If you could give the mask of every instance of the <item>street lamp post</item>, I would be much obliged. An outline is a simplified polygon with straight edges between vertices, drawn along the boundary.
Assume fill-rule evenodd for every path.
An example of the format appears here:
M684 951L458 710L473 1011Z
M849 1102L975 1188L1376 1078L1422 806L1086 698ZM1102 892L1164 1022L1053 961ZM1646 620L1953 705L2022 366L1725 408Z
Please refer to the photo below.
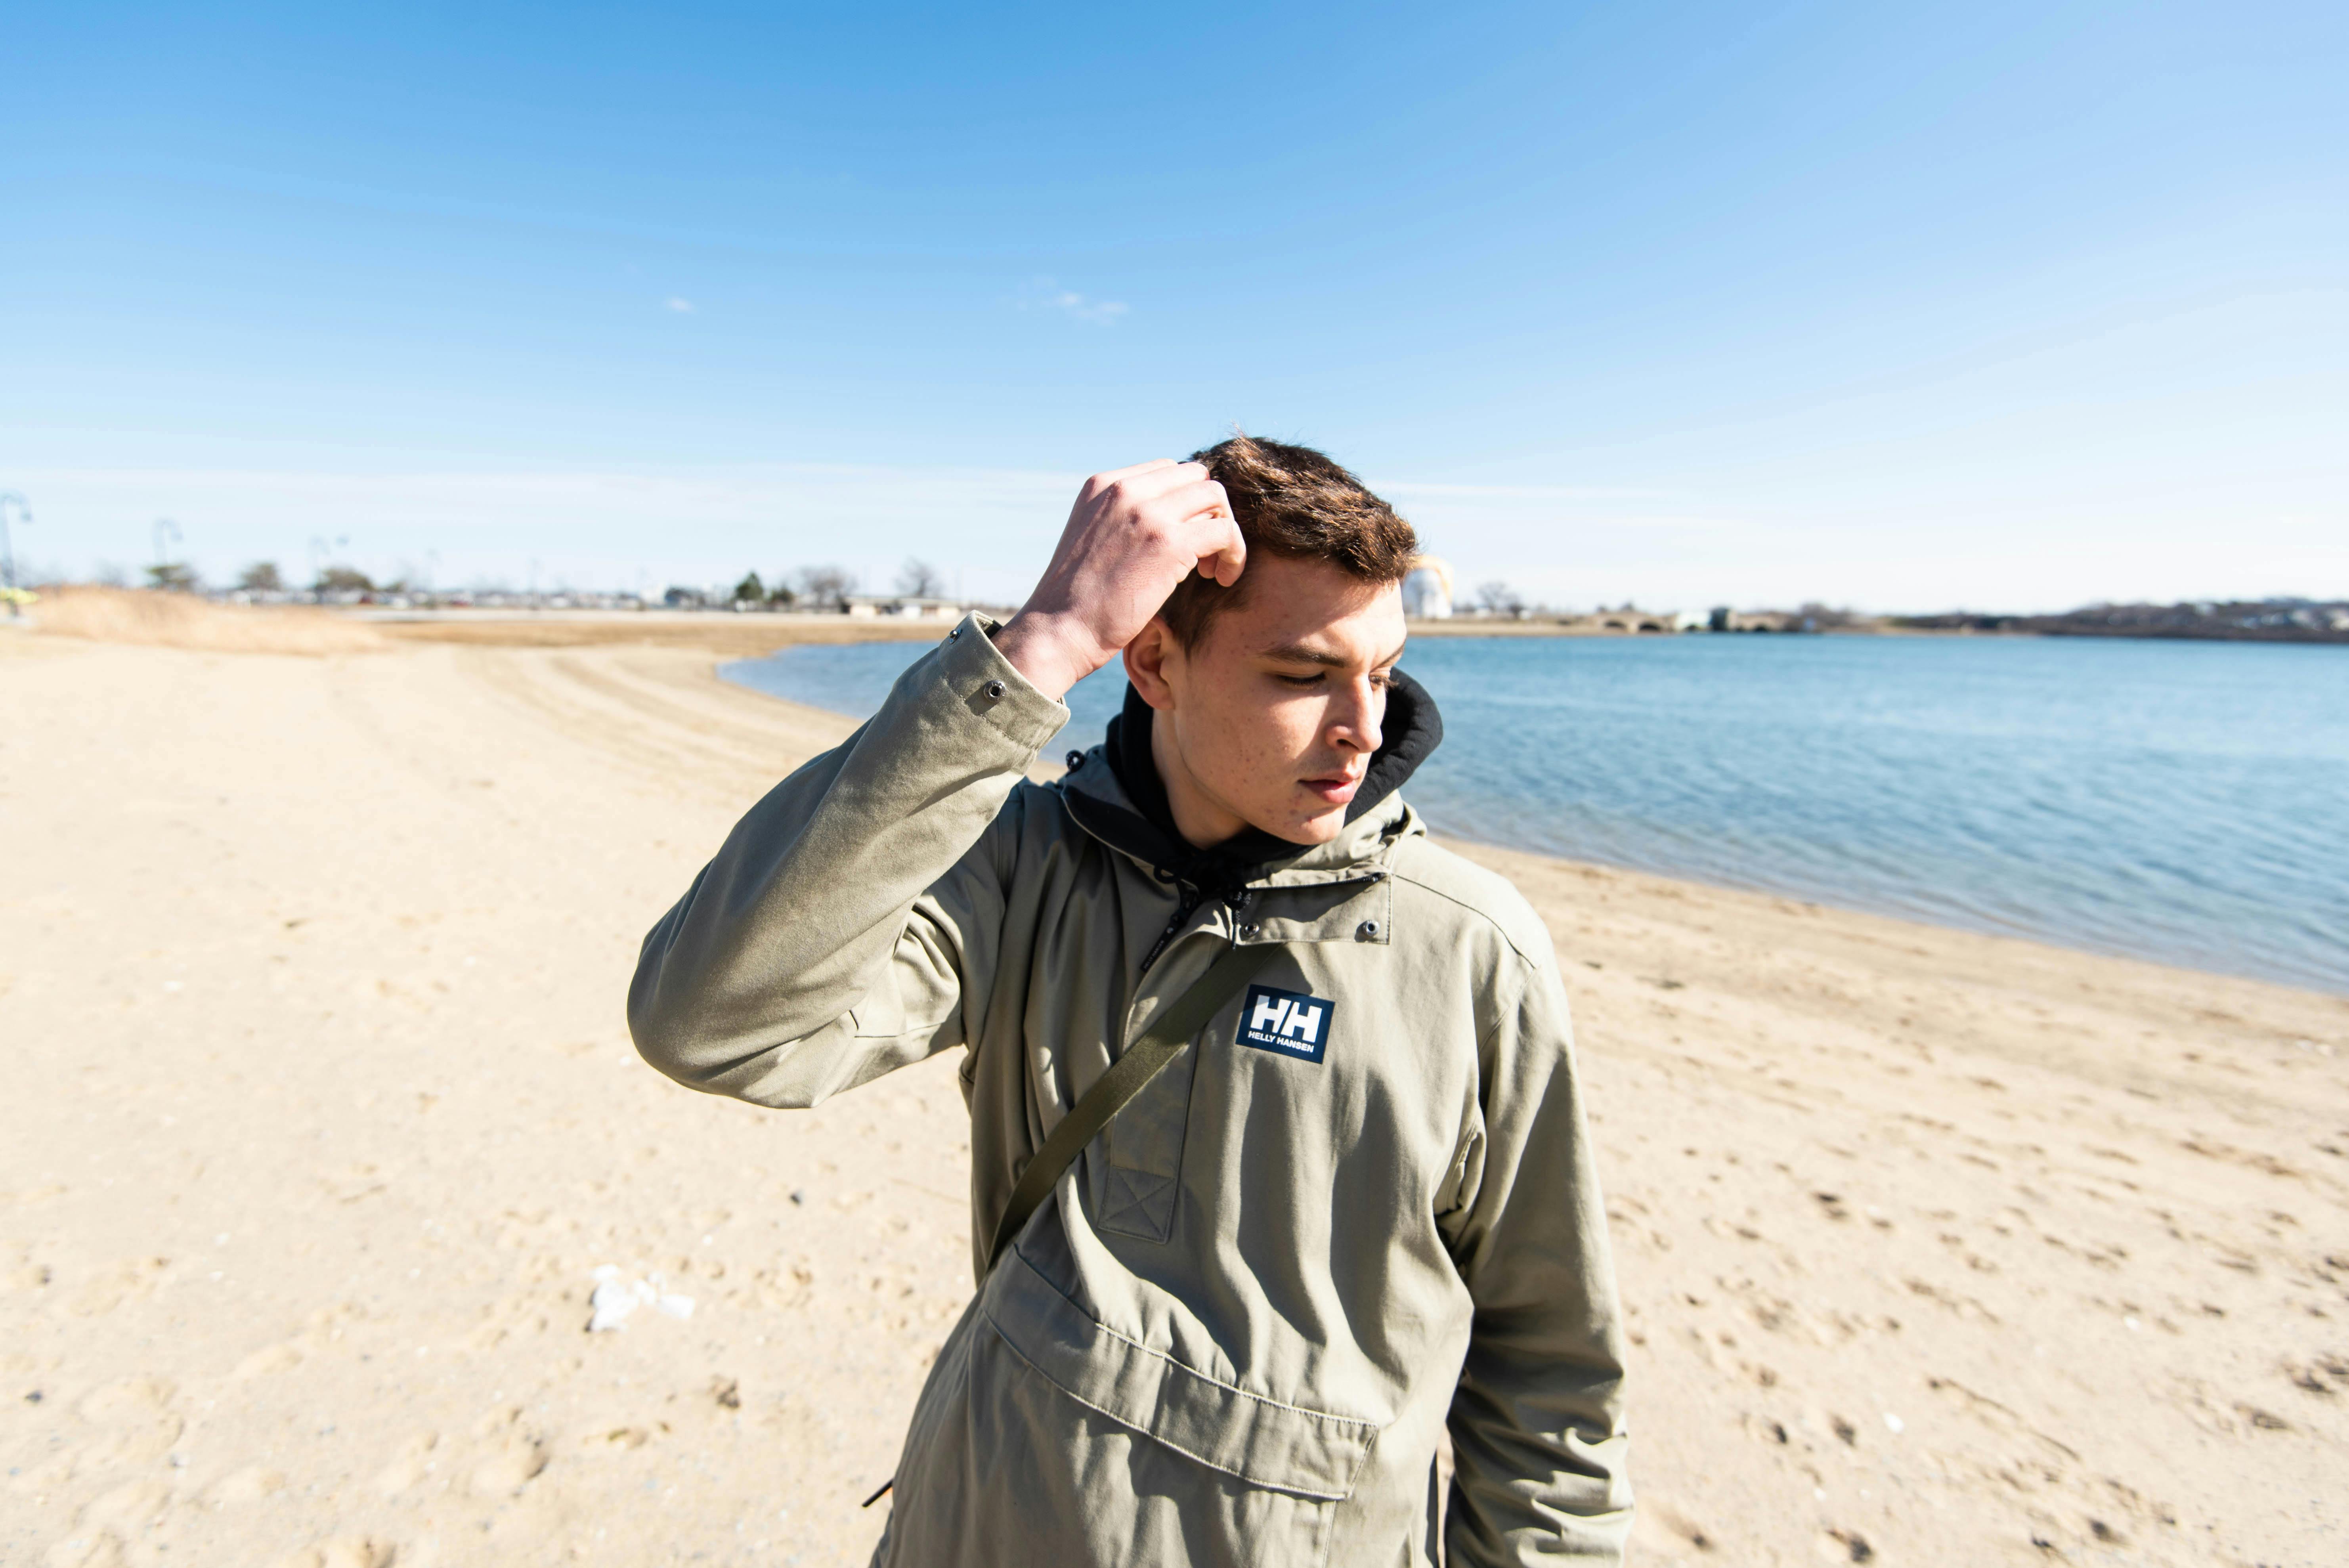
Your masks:
M168 568L171 564L168 553L169 547L183 542L183 535L178 524L171 519L160 518L153 522L152 531L156 558L155 584L159 591L170 587Z
M347 547L349 542L348 535L337 536L332 542L332 547L324 536L313 535L308 539L308 552L312 568L313 583L311 588L313 603L325 603L323 582L326 563L332 559L333 552Z
M27 502L19 492L0 490L0 579L5 579L10 618L16 618L21 613L17 595L18 583L7 516L11 505L16 510L18 525L29 525L33 521Z

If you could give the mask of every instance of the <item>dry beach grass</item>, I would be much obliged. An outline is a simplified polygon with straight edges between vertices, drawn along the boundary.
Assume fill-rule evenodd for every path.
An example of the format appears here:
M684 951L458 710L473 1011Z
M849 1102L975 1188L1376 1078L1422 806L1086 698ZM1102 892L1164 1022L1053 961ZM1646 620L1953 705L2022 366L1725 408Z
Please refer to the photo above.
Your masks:
M210 631L71 636L0 634L0 808L10 828L0 906L0 1022L11 1086L0 1199L0 1563L447 1564L862 1562L881 1521L855 1505L884 1477L926 1358L968 1294L962 1110L948 1060L905 1073L802 1116L777 1116L675 1089L634 1058L620 1007L637 939L758 790L849 726L717 683L713 663L794 634L784 617L672 624L212 623ZM2349 1415L2349 1001L1476 848L1519 882L1551 923L1575 994L1631 1324L1642 1560L1732 1563L2335 1563L2343 1560ZM591 1270L608 1263L695 1300L689 1319L643 1309L619 1333L586 1334Z
M70 587L48 592L35 613L35 626L44 634L111 643L222 652L319 655L378 651L387 644L370 626L311 607L253 610L216 604L189 594Z

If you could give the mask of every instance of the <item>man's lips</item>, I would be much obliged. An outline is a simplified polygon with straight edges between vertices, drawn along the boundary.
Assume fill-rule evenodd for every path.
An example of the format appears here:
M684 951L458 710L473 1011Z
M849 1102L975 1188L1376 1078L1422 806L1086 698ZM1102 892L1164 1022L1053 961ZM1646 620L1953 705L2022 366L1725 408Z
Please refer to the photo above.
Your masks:
M1351 801L1364 779L1361 776L1340 774L1300 780L1302 787L1311 793L1333 805L1346 804Z

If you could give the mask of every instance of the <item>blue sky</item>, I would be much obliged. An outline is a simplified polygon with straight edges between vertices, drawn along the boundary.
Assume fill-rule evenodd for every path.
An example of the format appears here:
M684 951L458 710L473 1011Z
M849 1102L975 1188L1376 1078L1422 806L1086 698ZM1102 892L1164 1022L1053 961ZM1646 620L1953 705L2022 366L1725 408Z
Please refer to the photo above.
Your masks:
M1321 444L1389 493L1461 572L1558 603L2058 606L2102 597L2349 592L2349 11L2336 5L2008 5L868 8L316 7L12 6L0 26L10 77L0 115L0 482L33 501L22 552L75 572L149 559L152 520L169 515L208 574L266 556L305 573L316 546L377 571L636 587L841 561L877 585L919 553L973 592L1015 601L1040 567L1082 473L1205 444L1233 426Z

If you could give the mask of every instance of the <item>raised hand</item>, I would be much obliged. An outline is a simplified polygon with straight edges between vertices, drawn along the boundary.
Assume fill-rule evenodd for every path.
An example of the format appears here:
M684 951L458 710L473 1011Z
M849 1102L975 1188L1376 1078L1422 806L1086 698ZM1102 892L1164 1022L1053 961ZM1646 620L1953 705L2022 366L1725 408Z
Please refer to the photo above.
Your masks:
M1082 487L1049 567L1023 609L994 639L1006 658L1038 689L1056 698L1116 655L1156 614L1177 585L1195 570L1227 587L1237 582L1246 563L1246 547L1222 486L1209 479L1204 464L1162 459L1092 476Z

